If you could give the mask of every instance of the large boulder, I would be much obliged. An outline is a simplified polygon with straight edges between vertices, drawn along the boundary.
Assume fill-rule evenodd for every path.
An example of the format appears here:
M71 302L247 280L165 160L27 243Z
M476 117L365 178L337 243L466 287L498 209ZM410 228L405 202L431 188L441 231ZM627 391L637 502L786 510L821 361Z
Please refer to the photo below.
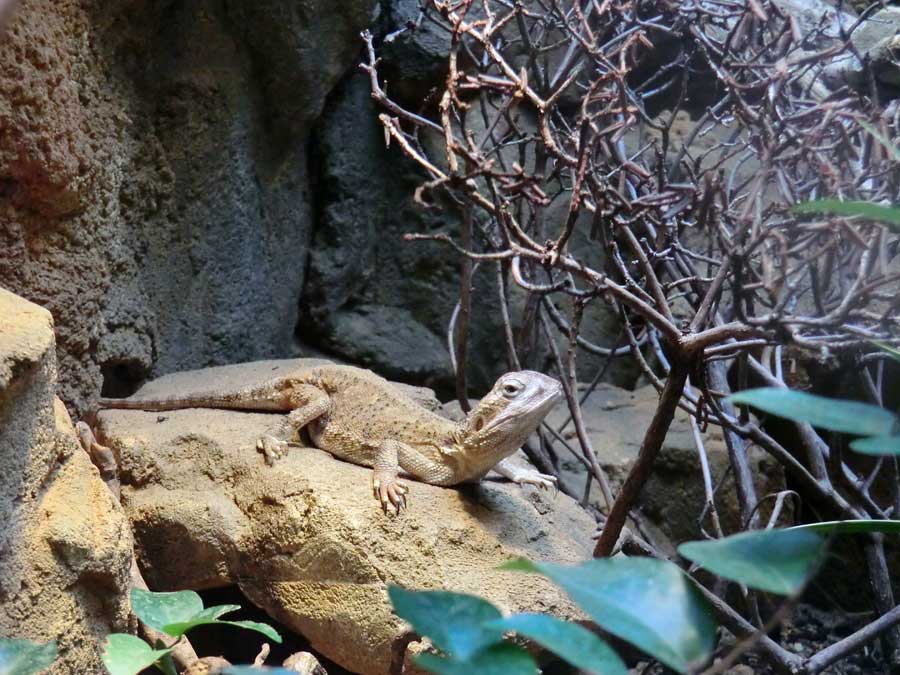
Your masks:
M283 624L307 637L314 649L350 671L367 675L386 675L401 622L392 614L386 593L389 582L412 588L436 588L481 594L508 611L547 611L570 617L577 615L567 599L543 578L498 571L497 565L516 556L570 563L590 557L593 519L567 497L493 480L452 490L410 481L410 509L398 517L382 513L372 494L370 469L340 461L319 450L299 446L270 468L255 449L257 437L282 429L283 415L192 409L171 412L101 411L97 419L99 436L119 455L125 508L134 526L137 548L147 583L155 590L198 589L237 584L246 596ZM291 361L272 361L166 376L153 384L153 394L179 394L236 379L249 383L290 367Z
M106 634L128 629L128 593L132 552L130 530L124 514L83 451L79 448L70 418L54 394L57 377L52 319L47 311L0 288L0 468L0 617L0 636L26 639L38 642L58 641L60 658L48 672L59 675L103 672L98 652Z

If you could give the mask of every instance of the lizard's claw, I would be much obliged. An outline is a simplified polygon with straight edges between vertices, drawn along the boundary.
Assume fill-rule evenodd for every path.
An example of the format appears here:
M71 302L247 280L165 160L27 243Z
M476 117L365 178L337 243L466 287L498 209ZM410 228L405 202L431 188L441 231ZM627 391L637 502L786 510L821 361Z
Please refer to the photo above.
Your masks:
M515 478L515 482L520 485L528 484L536 486L542 489L557 488L557 478L551 475L545 474L535 471L529 471L523 473Z
M267 435L260 438L257 442L257 450L263 453L267 465L271 466L279 459L285 456L289 445L287 441L279 440L272 436Z
M385 475L378 472L373 473L373 490L375 498L379 500L383 509L386 514L392 506L398 516L403 508L408 508L408 504L407 495L410 489L395 476Z

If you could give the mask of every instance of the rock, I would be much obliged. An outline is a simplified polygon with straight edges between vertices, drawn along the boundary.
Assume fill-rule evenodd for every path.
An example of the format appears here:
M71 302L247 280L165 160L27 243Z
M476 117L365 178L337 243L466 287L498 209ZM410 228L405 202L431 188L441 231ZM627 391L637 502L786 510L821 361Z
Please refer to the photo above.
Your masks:
M324 347L339 353L351 362L374 370L387 377L409 382L422 382L428 384L446 384L451 378L450 362L446 347L437 337L423 326L405 308L376 305L363 305L356 308L334 312L325 323L326 335L321 343Z
M370 95L368 79L363 73L342 82L329 102L315 137L319 216L310 249L309 270L303 292L303 317L297 329L303 340L336 356L377 370L383 375L402 380L414 377L446 393L452 390L446 342L447 325L459 295L459 257L445 245L437 242L405 242L404 233L444 231L457 237L459 215L446 203L439 209L424 209L414 201L413 192L427 178L395 146L385 149L384 134ZM475 276L468 376L474 393L485 392L504 369L505 351L496 302L495 274L492 266L483 266ZM390 336L396 328L402 337ZM415 340L411 345L403 335Z
M294 354L298 309L311 231L308 137L331 89L354 63L361 44L357 35L369 22L375 0L349 0L338 3L315 0L200 0L184 3L33 0L19 5L6 24L0 51L0 284L51 310L59 333L60 396L77 414L88 410L103 388L108 395L130 394L146 377L203 365Z
M687 414L679 409L669 430L651 477L642 490L640 504L642 512L654 526L675 543L701 538L702 534L697 520L704 508L705 498L701 469ZM582 407L586 429L594 449L615 491L630 470L658 401L656 390L648 385L631 392L601 383ZM703 436L714 487L724 480L716 493L716 503L723 530L728 534L738 531L741 521L738 503L729 468L728 452L720 428L710 425ZM781 467L758 447L751 446L749 452L759 498L785 489L785 478ZM582 464L568 457L564 463L563 479L571 482L577 492L582 493L586 474ZM547 422L556 429L568 416L568 408L559 405L548 417ZM574 448L579 445L570 424L562 433ZM595 481L591 489L591 502L604 505ZM768 516L770 503L761 508L762 517ZM703 526L712 533L708 515Z
M900 88L900 7L885 7L866 19L850 36L854 49L871 68L876 80L882 84ZM869 86L866 68L856 54L846 54L837 58L825 68L824 76L836 86L846 83L858 88L865 88ZM895 91L892 98L896 98L900 92Z
M128 629L128 591L130 583L131 535L124 515L77 442L72 423L62 404L54 398L56 371L52 318L47 311L0 288L0 426L0 545L0 635L42 642L57 639L60 659L48 672L57 674L102 672L98 649L107 633Z
M283 416L198 409L160 413L102 410L97 418L100 440L113 446L121 458L123 501L134 528L145 578L153 590L197 589L236 584L249 599L287 627L307 637L313 649L350 671L367 675L386 675L401 623L391 612L386 593L387 582L414 588L436 588L481 594L508 611L547 611L570 618L578 615L565 597L541 577L498 571L497 565L515 556L571 563L590 557L593 519L567 497L497 481L450 490L410 481L410 510L398 517L383 514L371 494L371 470L337 460L314 448L296 448L274 466L268 468L254 446L259 436L280 429ZM211 373L170 375L165 388L173 395L181 387L210 384L212 377L229 377L230 366ZM268 376L272 363L259 364L257 378ZM255 365L240 366L248 382Z

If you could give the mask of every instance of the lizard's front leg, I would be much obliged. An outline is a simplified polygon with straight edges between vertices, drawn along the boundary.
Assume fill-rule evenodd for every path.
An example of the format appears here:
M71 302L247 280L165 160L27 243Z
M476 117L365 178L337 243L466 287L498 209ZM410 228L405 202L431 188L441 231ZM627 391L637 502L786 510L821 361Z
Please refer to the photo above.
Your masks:
M409 488L397 477L400 469L400 458L402 454L415 451L399 441L385 440L378 446L373 464L372 486L375 496L380 502L385 513L390 506L394 507L398 516L402 508L407 506L407 495Z
M556 487L557 483L557 477L541 473L534 469L529 467L523 466L524 463L514 460L513 457L506 457L494 466L493 470L502 476L520 485L527 484L532 484L544 489Z
M299 385L291 393L292 402L296 405L286 417L286 421L293 431L297 432L312 421L330 414L332 406L329 396L321 390L311 385ZM286 454L289 442L267 435L259 439L257 443L257 449L264 454L266 464L271 465Z

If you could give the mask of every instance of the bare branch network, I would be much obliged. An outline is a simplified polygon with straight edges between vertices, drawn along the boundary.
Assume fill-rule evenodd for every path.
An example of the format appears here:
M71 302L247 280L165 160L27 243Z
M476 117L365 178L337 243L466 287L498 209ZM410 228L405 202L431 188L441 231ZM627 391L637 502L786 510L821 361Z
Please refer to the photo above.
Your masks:
M446 242L463 260L455 355L461 399L465 397L466 327L473 265L494 269L510 367L519 367L535 344L523 336L541 335L564 384L579 448L571 448L599 483L607 504L596 556L609 555L621 540L627 518L641 524L635 505L679 405L693 416L698 453L705 454L699 428L711 423L723 427L745 527L772 527L788 495L776 495L773 517L763 524L747 453L748 443L758 444L786 468L806 499L834 518L883 518L900 513L900 484L896 460L884 459L871 475L860 476L809 425L798 425L801 450L795 454L723 400L735 386L785 386L783 364L786 347L821 358L858 358L861 384L879 404L884 363L870 353L872 339L896 344L900 335L900 239L881 225L853 218L794 216L790 206L825 196L896 205L900 199L900 169L883 140L898 144L900 106L882 106L873 76L865 95L823 80L822 64L854 52L849 36L863 20L841 27L837 38L825 20L809 31L771 0L536 0L424 1L420 19L441 27L449 38L446 85L427 112L415 112L386 94L372 36L365 33L367 70L386 136L429 175L415 197L427 207L439 194L453 198L463 213L458 241L445 233L407 236ZM578 381L598 381L602 375L578 372L578 355L584 352L615 358L629 353L661 396L637 460L617 494L613 494L583 427ZM751 636L756 648L783 672L814 674L879 636L892 667L900 666L900 618L881 540L873 536L864 546L879 619L806 660L765 636L752 594L740 612L706 590L722 622L738 636ZM599 346L581 334L582 321L595 303L605 303L621 318L619 343ZM527 296L522 321L513 326L507 302L513 284ZM870 489L880 475L896 486L888 500L879 502ZM703 520L721 537L711 484ZM655 552L647 536L634 535L625 543L647 555ZM553 466L546 452L534 451L536 462ZM688 134L678 134L685 117L693 117ZM566 442L549 428L548 442Z

